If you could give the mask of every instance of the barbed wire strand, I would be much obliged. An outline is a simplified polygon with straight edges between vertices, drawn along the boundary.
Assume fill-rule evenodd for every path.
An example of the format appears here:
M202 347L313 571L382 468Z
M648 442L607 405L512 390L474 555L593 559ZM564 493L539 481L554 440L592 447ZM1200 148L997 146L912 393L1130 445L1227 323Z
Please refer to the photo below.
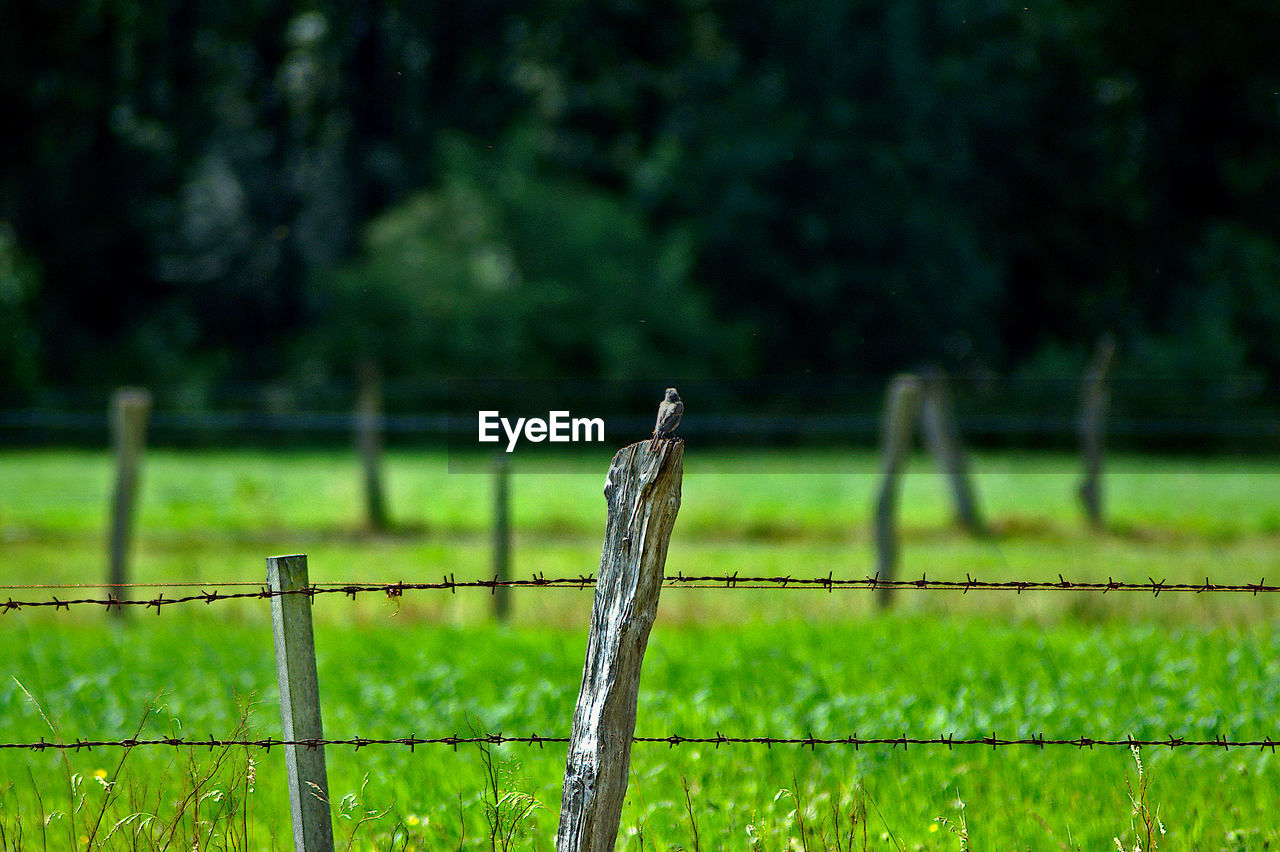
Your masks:
M105 587L117 589L148 588L204 588L212 586L223 587L244 587L248 586L259 587L263 585L261 581L219 581L215 583L196 581L115 583L105 584L101 582L12 584L0 584L0 591L44 589L101 589Z
M778 576L741 576L736 572L731 575L688 576L681 574L664 577L665 588L773 589L855 590L904 589L969 592L974 591L1026 592L1039 591L1116 592L1143 592L1158 597L1163 593L1245 593L1253 595L1280 592L1280 586L1267 584L1264 578L1257 583L1212 583L1207 576L1203 583L1171 582L1150 578L1145 582L1118 581L1110 577L1104 581L1069 581L1059 574L1058 580L1012 580L984 581L967 574L964 580L929 579L926 574L915 580L890 580L877 577L851 578ZM378 593L397 600L407 591L442 590L453 593L460 589L483 588L495 593L498 587L583 589L594 587L596 579L593 574L550 578L537 573L529 579L497 579L458 580L450 573L437 582L359 583L319 583L297 590L272 590L258 583L172 584L177 586L202 588L200 593L166 598L163 592L155 598L123 598L109 593L106 598L51 598L47 600L7 600L0 603L0 615L30 607L69 611L72 606L95 605L107 608L140 607L159 611L166 606L196 602L211 603L247 599L269 599L276 596L342 594L353 599L359 594ZM257 585L256 591L219 592L218 587ZM0 590L14 590L24 587L0 586Z
M1098 747L1163 748L1211 747L1226 750L1233 748L1257 748L1275 753L1280 740L1269 737L1251 740L1231 740L1219 734L1212 739L1192 739L1170 736L1163 739L1078 737L1067 739L1051 739L1039 734L1017 738L1001 738L995 735L968 738L946 735L927 738L914 738L909 736L864 738L856 734L843 737L734 737L717 733L712 736L693 736L671 735L658 737L634 736L633 743L665 744L671 747L686 745L710 745L716 747L735 745L758 746L795 746L813 749L819 746L844 746L859 749L864 746L889 746L893 748L915 746L945 746L949 749L968 746L1002 747L1027 746L1042 748L1050 746L1068 746L1082 749ZM121 740L40 741L21 743L0 743L0 749L29 750L89 751L95 748L136 747L216 748L235 747L259 748L267 751L276 747L315 748L333 746L360 748L384 745L400 745L414 750L419 745L444 745L454 747L473 744L499 745L518 744L541 747L547 744L568 744L568 737L534 735L512 736L491 734L474 736L371 738L282 740L277 738L239 739L130 738Z

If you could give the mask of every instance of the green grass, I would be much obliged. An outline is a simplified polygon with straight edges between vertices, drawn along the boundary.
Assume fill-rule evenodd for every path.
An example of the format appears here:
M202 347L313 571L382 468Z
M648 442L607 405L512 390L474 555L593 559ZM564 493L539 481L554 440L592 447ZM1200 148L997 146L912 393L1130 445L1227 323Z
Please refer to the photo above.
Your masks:
M981 620L896 617L849 625L759 624L733 630L710 626L655 629L641 686L638 733L801 736L1014 735L1246 738L1272 733L1280 688L1280 634L1272 628L1166 631L1147 626L1030 628ZM889 831L908 848L959 848L952 837L929 831L935 817L957 818L956 799L964 801L973 848L1044 848L1051 835L1090 850L1127 836L1130 815L1123 782L1133 760L1123 749L862 748L667 747L641 744L633 750L633 780L622 826L666 847L692 842L681 785L693 791L700 837L708 849L740 846L750 825L773 845L797 830L790 803L774 800L780 789L799 789L816 802L832 796L850 809L862 788L880 811L870 819L873 840ZM576 692L585 639L562 630L455 628L389 619L381 628L321 627L317 643L326 730L332 736L391 737L493 731L565 735ZM233 728L239 703L257 696L250 722L260 736L278 729L267 625L230 625L204 614L183 623L161 617L116 631L88 625L66 626L6 644L5 668L36 696L66 738L131 735L142 707L160 694L161 711L145 733L201 737ZM360 791L366 805L418 823L419 849L455 847L463 820L477 841L483 832L483 767L478 749L423 745L412 754L400 747L329 750L332 798ZM1143 754L1170 848L1224 842L1228 832L1255 828L1257 840L1280 840L1273 827L1280 771L1273 756L1252 751L1186 750ZM564 749L505 746L495 751L512 775L510 785L549 806L536 814L530 848L550 848ZM280 754L257 755L257 786L252 799L259 838L288 833ZM31 806L31 792L17 768L25 762L41 780L47 809L68 809L55 755L24 754L3 764L18 783L9 799ZM39 713L11 679L0 688L7 737L22 740L51 735ZM122 785L168 776L172 787L182 789L181 759L165 749L137 749L130 755ZM119 753L99 750L69 756L83 777L112 767ZM390 816L367 831L369 841L396 825ZM829 819L829 802L808 817L815 825Z
M1280 699L1280 635L1273 596L908 593L890 617L874 613L866 592L665 590L641 683L637 734L928 736L1273 737ZM783 848L807 828L809 847L871 849L959 849L962 820L974 849L1132 848L1138 834L1125 777L1137 792L1137 765L1126 749L926 748L668 747L637 744L619 849L685 849L705 848ZM487 576L490 481L481 474L449 474L441 454L394 453L386 471L397 531L373 535L362 527L356 463L337 453L155 452L146 461L134 568L139 582L260 580L268 553L307 552L313 580L425 580ZM977 456L977 487L993 534L974 539L952 528L944 483L919 459L903 492L903 574L957 577L1249 581L1273 574L1280 535L1280 483L1272 461L1116 459L1108 476L1109 532L1088 533L1074 504L1075 462L1068 457ZM590 591L516 591L514 624L492 626L485 592L410 593L401 600L318 598L316 639L326 734L333 737L467 734L470 730L566 736L581 674ZM98 611L7 613L1 624L0 740L54 738L119 738L134 734L227 735L245 712L252 736L278 736L279 720L269 623L261 603L173 607L115 624ZM208 836L205 848L280 848L290 833L280 752L137 750L102 750L65 754L0 751L0 848L69 848L86 836L99 809L106 827L137 813L106 846L130 850L134 830ZM668 572L865 576L874 560L867 529L877 464L868 453L809 452L769 458L720 454L701 460L690 450ZM331 748L327 758L339 836L345 838L368 808L381 816L357 827L355 848L490 848L486 802L512 789L538 801L515 848L552 848L564 748L495 747L492 777L478 748ZM102 577L110 467L105 454L74 452L0 453L0 578L5 583L94 582ZM1166 829L1160 849L1259 849L1280 842L1277 758L1255 750L1144 750L1146 797ZM520 469L512 482L516 575L594 572L604 526L603 458L572 474ZM200 814L178 804L194 788L205 796ZM254 790L245 786L249 758L256 760ZM15 590L13 598L48 596L39 590Z
M185 452L151 452L145 461L140 527L154 532L232 537L348 532L360 528L361 492L355 457L339 453ZM679 533L767 540L818 538L843 540L862 536L879 479L876 456L864 451L805 451L782 456L718 454L701 460L692 449L688 452ZM1123 533L1158 528L1224 539L1257 534L1280 535L1280 484L1274 474L1277 460L1224 459L1210 460L1121 457L1112 461L1106 483L1111 523ZM101 533L113 476L108 454L72 451L0 451L0 528L6 535L44 533L60 535ZM451 535L484 533L488 526L491 479L480 473L450 473L442 452L390 453L385 467L393 516L412 530ZM1024 520L1075 528L1080 518L1073 491L1079 466L1069 455L979 454L971 464L984 513L994 521ZM515 522L524 532L599 534L603 515L602 483L607 457L578 457L558 462L517 463L513 486ZM904 481L902 519L906 529L931 529L950 520L945 484L925 459L915 459Z

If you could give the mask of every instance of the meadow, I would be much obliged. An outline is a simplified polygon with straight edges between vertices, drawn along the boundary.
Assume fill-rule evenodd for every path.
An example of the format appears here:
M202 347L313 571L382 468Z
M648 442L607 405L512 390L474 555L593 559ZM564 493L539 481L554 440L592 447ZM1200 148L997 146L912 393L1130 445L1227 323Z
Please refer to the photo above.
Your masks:
M888 614L864 591L665 589L644 666L636 732L642 736L1000 736L1275 739L1280 693L1280 636L1275 595L903 592ZM1260 750L1075 748L709 746L636 744L619 849L691 849L1266 849L1280 842L1280 769L1275 755ZM1087 530L1074 497L1079 462L1067 455L980 453L971 464L989 535L972 537L954 528L944 484L926 459L914 459L902 493L902 576L941 578L1255 582L1274 575L1280 535L1280 484L1275 459L1116 457L1107 472L1108 530ZM262 581L265 555L307 552L313 581L420 581L490 577L491 479L449 471L443 453L396 450L385 460L394 530L375 534L364 527L356 459L343 452L151 451L146 460L132 572L140 583ZM566 736L581 675L591 590L514 590L511 622L494 624L487 591L411 592L400 598L320 596L314 606L325 735L336 738L488 734ZM268 608L257 602L182 605L114 620L95 608L3 614L0 740L278 734L280 726ZM0 849L284 849L290 833L282 754L242 748L202 751L148 747L68 753L0 750ZM667 573L866 577L875 561L868 529L879 463L867 450L703 454L690 449ZM553 848L564 746L338 748L326 754L339 849ZM0 584L96 582L103 577L110 460L106 453L44 450L0 452ZM515 577L576 575L595 571L604 524L605 455L516 466L512 484ZM48 598L48 590L4 589L13 599Z

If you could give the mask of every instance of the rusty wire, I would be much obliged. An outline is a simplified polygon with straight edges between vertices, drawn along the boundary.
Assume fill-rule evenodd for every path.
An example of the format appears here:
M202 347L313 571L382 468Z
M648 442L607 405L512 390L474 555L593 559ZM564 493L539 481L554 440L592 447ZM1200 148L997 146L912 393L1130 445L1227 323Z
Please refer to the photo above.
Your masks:
M994 733L978 737L957 737L952 734L928 738L898 737L861 737L856 734L843 737L744 737L726 736L717 732L714 736L634 736L633 743L663 744L673 747L684 745L708 745L716 747L732 745L763 746L793 746L814 749L820 746L886 746L906 749L910 746L982 746L994 748L1016 746L1068 746L1083 750L1098 747L1139 747L1166 748L1209 747L1227 750L1234 748L1257 748L1275 753L1280 740L1269 737L1251 740L1231 740L1219 734L1212 739L1192 739L1171 736L1161 739L1076 737L1068 739L1051 739L1039 734L1016 738L1000 738ZM415 749L420 745L445 745L457 749L459 745L480 744L490 745L521 744L541 747L547 744L567 744L571 738L560 736L486 734L473 736L373 738L281 740L276 738L238 739L131 738L120 740L84 740L52 742L0 743L0 749L31 750L87 751L97 748L158 746L211 749L233 747L259 748L268 751L275 747L316 748L330 746L361 748L380 745L397 745Z
M1280 586L1267 584L1264 578L1257 583L1212 583L1207 576L1203 583L1172 582L1150 578L1144 582L1119 581L1110 577L1105 581L1069 581L1060 574L1057 580L1010 580L982 581L968 574L963 580L929 579L926 574L914 580L892 580L871 576L860 578L836 578L831 574L813 577L740 575L736 572L731 575L687 576L681 573L664 578L664 586L671 588L767 589L856 590L905 589L940 591L998 591L1019 593L1037 591L1118 592L1146 592L1158 597L1163 593L1243 593L1252 594L1280 592ZM72 606L95 605L108 609L131 607L159 610L170 605L195 602L210 603L241 599L269 599L276 596L342 594L354 599L359 594L377 593L396 600L408 591L434 590L487 589L492 593L500 587L584 589L595 586L595 574L549 578L537 573L528 579L492 579L458 580L450 573L437 582L358 583L316 583L300 589L272 590L259 583L208 583L131 584L128 589L146 586L160 587L200 588L198 593L166 598L163 592L153 598L124 598L108 593L106 597L62 598L54 596L46 600L7 600L0 603L0 615L26 608L46 608L69 611ZM32 586L0 586L0 590L43 588L90 588L94 586L49 584ZM219 592L218 587L242 587L256 584L255 591Z
M829 574L825 577L759 576L740 576L736 573L728 576L685 576L681 574L664 579L667 586L693 588L719 587L776 588L807 588L831 591L838 589L915 589L969 592L974 591L1092 591L1105 593L1113 591L1148 592L1158 597L1162 592L1214 592L1259 593L1280 591L1280 586L1266 584L1264 577L1257 584L1249 583L1228 584L1211 582L1207 576L1203 583L1174 583L1149 577L1146 582L1118 581L1110 577L1105 581L1069 581L1059 574L1057 580L1010 580L982 581L967 573L964 580L929 579L926 574L915 580L893 580L872 576L862 578L838 579Z

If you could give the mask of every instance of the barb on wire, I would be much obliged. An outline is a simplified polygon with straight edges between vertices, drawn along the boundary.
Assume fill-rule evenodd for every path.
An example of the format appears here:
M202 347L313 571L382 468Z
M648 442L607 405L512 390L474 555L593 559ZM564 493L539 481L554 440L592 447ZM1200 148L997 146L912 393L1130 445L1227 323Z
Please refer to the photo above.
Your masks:
M107 608L141 607L158 611L165 606L195 602L211 603L231 600L262 599L288 595L304 595L310 597L326 594L341 594L354 598L361 593L378 593L390 598L398 598L409 590L454 590L472 588L493 588L497 586L581 588L595 587L595 574L574 577L546 578L538 574L527 580L500 580L496 579L458 580L448 574L439 582L353 583L334 583L312 584L304 588L285 590L271 590L260 583L194 584L154 584L166 588L176 587L201 588L198 593L166 598L162 591L156 598L121 598L110 592L105 598L75 598L64 600L54 596L47 600L15 600L11 597L0 603L0 614L27 608L69 609L73 605L97 605ZM208 591L204 589L223 585L238 587L257 585L257 591L228 592ZM12 587L0 586L0 589L37 588L42 586L26 586ZM77 585L65 586L51 585L47 588L82 588ZM138 587L145 584L134 584L130 587Z
M1041 734L1003 739L995 734L964 738L952 734L925 738L901 737L813 737L726 736L718 732L709 736L634 736L632 742L675 746L692 745L731 746L795 746L812 749L821 746L843 746L858 749L865 746L907 747L912 746L945 746L948 750L963 746L1000 747L1028 746L1042 749L1050 745L1078 748L1119 747L1186 748L1190 747L1233 748L1257 748L1275 753L1280 740L1268 736L1261 739L1231 740L1219 734L1212 739L1193 739L1171 736L1161 739L1075 737L1051 739ZM196 748L249 747L267 750L284 746L312 748L334 746L361 748L380 745L406 746L412 750L421 745L444 745L454 747L471 744L521 744L541 747L548 744L568 744L568 737L534 735L508 736L499 733L471 736L372 738L282 740L275 738L243 739L187 739L170 737L149 739L46 741L19 743L0 743L0 749L77 751L116 747L130 748L154 746Z
M1018 594L1034 591L1117 592L1144 592L1158 598L1163 593L1244 593L1253 595L1280 592L1280 585L1268 585L1264 578L1257 583L1213 583L1206 577L1204 583L1183 583L1149 578L1144 582L1119 581L1109 577L1106 581L1069 581L1060 574L1057 580L980 580L968 574L963 580L931 579L924 575L917 579L888 580L873 576L858 578L834 578L831 573L816 577L774 576L742 576L736 572L730 575L673 575L663 579L666 587L690 588L816 590L875 590L888 588L942 591L1010 591ZM321 583L294 590L271 590L259 584L256 591L219 592L215 586L244 587L245 583L207 584L197 593L166 598L162 591L156 598L121 598L110 592L105 598L72 598L64 600L54 596L47 600L9 600L0 602L0 614L27 608L66 610L79 605L99 605L107 609L131 607L160 610L171 605L198 602L207 604L240 599L262 599L298 593L310 597L327 594L342 594L353 599L360 594L374 593L398 600L406 591L477 589L491 589L502 587L587 589L595 586L595 574L549 578L537 573L528 579L492 579L458 580L450 573L437 582L354 583ZM159 587L196 587L196 584L155 584ZM0 589L35 588L0 586ZM204 590L212 584L214 591Z
M924 575L917 579L883 579L878 576L842 579L830 575L813 577L775 576L742 576L736 573L732 575L687 576L682 573L664 578L667 586L693 588L725 587L736 588L753 588L816 589L830 591L837 589L915 589L969 592L974 591L1011 591L1017 593L1032 591L1147 592L1157 597L1163 592L1227 592L1256 594L1280 591L1280 585L1267 585L1264 578L1258 583L1212 583L1207 576L1203 583L1176 583L1150 578L1145 582L1118 581L1110 577L1105 581L1070 581L1059 574L1057 580L980 580L967 573L964 580L931 579Z

